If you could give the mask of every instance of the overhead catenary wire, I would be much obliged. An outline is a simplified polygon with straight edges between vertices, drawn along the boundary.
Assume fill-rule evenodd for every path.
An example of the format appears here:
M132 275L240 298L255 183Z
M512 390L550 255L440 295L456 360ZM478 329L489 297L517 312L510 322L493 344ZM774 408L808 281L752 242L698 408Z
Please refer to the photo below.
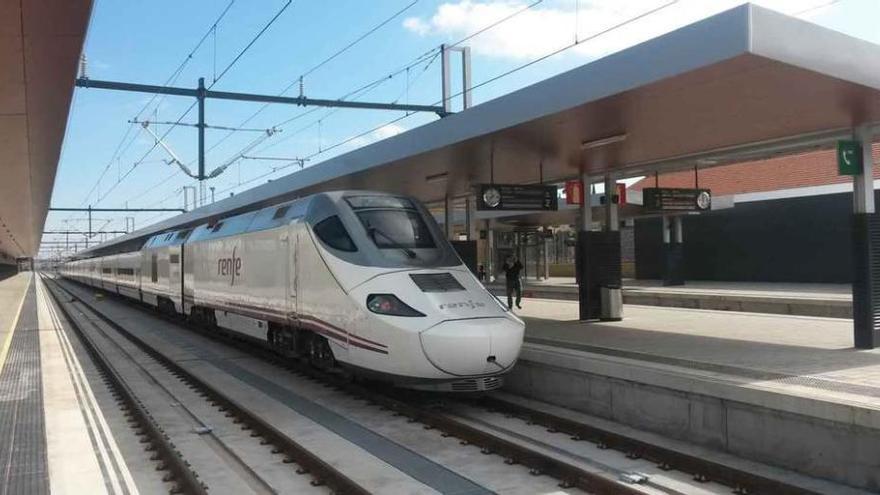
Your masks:
M366 89L375 87L401 74L407 73L413 68L428 60L421 74L425 72L441 54L441 47L435 47L418 56L411 62L399 68L348 93L339 99L346 99ZM536 0L512 13L502 17L463 37L452 43L447 45L448 49L457 46L493 28L518 16L542 3L545 0ZM316 108L309 111L303 112L277 124L273 127L280 128L289 123L316 111ZM300 131L285 136L282 140L272 143L261 151L290 139ZM323 119L340 109L334 109L319 120ZM307 128L317 124L317 120L310 124ZM408 92L409 84L404 92ZM398 101L402 95L393 101Z
M163 84L164 87L174 84L185 68L191 61L196 53L201 47L209 35L223 19L229 11L235 2L235 0L230 0L215 20L212 25L205 33ZM138 136L136 132L123 149L123 144L135 128L132 123L127 129L107 164L92 187L86 195L80 206L84 206L108 171L113 162L127 150ZM167 95L162 95L154 94L141 108L135 115L134 120L138 119L158 99L157 106Z
M471 87L468 91L490 84L523 69L540 62L581 44L585 43L667 8L679 2L679 0L670 0L657 6L584 38L578 40L535 59L522 64L483 81ZM305 157L310 159L335 149L357 139L368 135L382 128L399 122L413 115L409 113L374 127L368 130L342 140L330 146L324 147L317 152ZM238 185L220 191L221 194L241 186L246 185L269 176L293 165L292 163L250 179ZM459 96L465 92L464 89L449 97ZM473 38L469 34L465 39ZM536 2L530 5L536 5L541 2ZM438 105L442 100L433 103Z
M420 0L415 0L387 17L329 56L302 73L299 77L295 78L285 87L278 93L278 97L284 95L294 87L302 84L303 78L313 73L364 40L395 19L415 5ZM245 126L269 107L272 103L264 103L252 114L240 123L239 127ZM212 151L234 134L234 132L229 132L213 144L207 149L206 154ZM305 112L305 114L311 113L317 109L311 109ZM339 100L344 100L348 96L342 96ZM358 91L358 90L349 93L349 95Z
M303 132L315 126L332 115L341 110L340 108L335 108L324 113L321 117L302 127L285 135L282 139L269 143L264 147L257 152L264 152L269 149L273 148L299 135ZM377 88L381 82L387 81L385 80L378 80L371 85L365 86L355 91L362 91L356 96L352 94L346 95L346 98L351 97L360 97L365 95ZM306 116L313 112L304 112L275 125L277 129L293 121ZM427 62L419 74L419 76L425 73L430 66L436 61L440 53L438 50L434 57ZM418 75L415 80L409 82L413 85L418 79ZM395 101L399 100L404 95L400 95ZM405 93L410 88L406 87Z
M208 87L208 90L219 82L222 78L244 55L269 28L274 24L293 2L293 0L288 0L273 16L252 38L239 52L212 82ZM141 164L152 152L180 123L198 103L196 99L181 115L139 159L126 172L99 200L107 196L111 192ZM207 39L207 34L211 34L209 30L200 43Z
M587 42L668 7L678 2L678 0L672 0L663 4L632 17L594 34L569 44L531 61L527 62L481 82L469 89L472 90L484 86L510 75L518 71L547 59L573 47ZM304 158L310 159L325 153L370 134L382 128L400 122L413 114L406 114L374 127L326 147L322 147L316 152ZM537 0L531 4L477 31L466 36L451 46L468 40L492 27L496 26L533 7L540 4L543 0ZM220 195L267 177L298 163L292 162L284 166L274 168L270 171L252 178L233 186L220 190ZM325 116L304 127L308 128L327 118ZM299 132L295 131L284 137L288 139ZM266 151L273 143L257 151ZM425 53L422 57L434 53L433 50ZM304 114L300 114L287 121L299 118ZM458 96L462 94L463 90L451 96Z
M419 2L419 0L414 0L357 38L335 52L331 55L301 74L298 79L300 81L344 53L357 44L411 8Z
M241 49L237 55L233 59L221 72L218 76L214 78L212 83L209 88L214 86L241 58L262 36L286 10L293 2L293 0L288 0L264 26L251 40L245 47Z

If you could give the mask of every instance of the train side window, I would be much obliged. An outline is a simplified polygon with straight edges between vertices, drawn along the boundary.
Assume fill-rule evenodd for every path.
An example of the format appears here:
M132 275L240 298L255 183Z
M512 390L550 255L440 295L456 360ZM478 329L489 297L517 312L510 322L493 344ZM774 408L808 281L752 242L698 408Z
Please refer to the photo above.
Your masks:
M341 221L337 216L331 216L317 223L313 228L314 231L321 241L333 248L341 251L350 252L356 252L357 249Z
M151 282L158 282L158 271L157 254L153 253L151 257Z

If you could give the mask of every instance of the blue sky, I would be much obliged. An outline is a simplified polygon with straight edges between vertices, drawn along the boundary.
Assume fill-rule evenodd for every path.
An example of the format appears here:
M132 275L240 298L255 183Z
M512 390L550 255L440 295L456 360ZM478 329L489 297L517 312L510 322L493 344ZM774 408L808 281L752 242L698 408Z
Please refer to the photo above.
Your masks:
M276 94L308 70L400 10L407 9L389 23L304 79L304 94L317 98L337 98L404 67L443 42L456 41L528 6L535 0L294 0L273 25L215 85L215 89ZM158 147L135 166L155 142L145 131L128 123L151 99L150 95L90 89L76 89L52 200L54 206L137 207L182 207L182 187L196 183L165 162L170 156ZM164 84L231 0L149 1L98 0L95 6L85 47L89 78ZM635 16L669 2L662 0L545 0L467 42L473 49L474 84L479 83ZM399 112L317 109L281 127L281 131L260 142L250 155L280 157L310 157L306 167L437 118L418 113L386 127L381 125L404 115ZM475 90L475 105L743 2L732 0L680 0L655 13ZM175 85L194 87L199 76L209 84L288 0L235 0L227 14L185 67ZM876 21L880 16L880 0L764 0L756 3L880 44ZM359 99L434 104L440 97L439 60L432 57L372 89ZM215 186L217 199L298 170L296 166L281 161L239 160L208 185ZM262 134L256 132L207 131L207 171L237 156L242 148ZM257 104L208 100L205 121L216 126L237 126L261 106ZM192 102L189 98L170 97L152 101L142 119L175 122ZM196 129L178 125L165 140L183 162L196 166ZM265 130L308 110L281 105L269 106L246 126ZM50 213L45 228L86 230L85 215ZM102 214L95 226L110 230L124 230L124 214ZM135 214L135 226L141 228L168 215ZM152 128L162 135L169 127L158 125ZM195 122L194 110L182 122ZM376 127L376 131L350 139ZM273 167L289 166L273 173Z

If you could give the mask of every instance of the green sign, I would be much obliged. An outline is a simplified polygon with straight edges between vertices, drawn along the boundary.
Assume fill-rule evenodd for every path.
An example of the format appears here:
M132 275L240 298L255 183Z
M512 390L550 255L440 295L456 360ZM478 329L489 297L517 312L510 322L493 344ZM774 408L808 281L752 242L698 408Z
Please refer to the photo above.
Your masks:
M863 169L863 160L861 144L857 141L851 140L842 140L837 142L837 153L838 175L857 175L862 173Z

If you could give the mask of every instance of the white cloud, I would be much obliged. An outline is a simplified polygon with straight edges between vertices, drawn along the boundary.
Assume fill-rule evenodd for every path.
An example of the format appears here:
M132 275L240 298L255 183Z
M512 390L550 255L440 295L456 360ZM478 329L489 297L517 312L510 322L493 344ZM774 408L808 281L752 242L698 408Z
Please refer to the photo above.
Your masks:
M428 35L431 31L431 26L426 22L419 18L415 17L411 17L403 20L403 26L407 29L419 35Z
M374 142L389 138L406 131L405 127L395 124L388 124L377 129L366 135L358 137L350 141L349 145L354 148L365 146Z
M615 25L665 4L664 0L593 0L547 0L542 4L517 14L533 2L526 0L461 0L441 4L431 17L411 17L403 20L403 26L418 36L435 36L454 41L481 30L509 16L513 17L467 41L475 53L498 58L529 60L545 55L573 43L576 31L579 40L597 36L570 51L592 58L617 51L740 4L744 0L680 0L675 4L618 29L596 36ZM818 6L809 15L818 14L829 0L755 0L757 4L792 15Z
M378 140L385 139L396 135L406 131L406 128L396 124L389 124L381 127L372 133L376 138Z

